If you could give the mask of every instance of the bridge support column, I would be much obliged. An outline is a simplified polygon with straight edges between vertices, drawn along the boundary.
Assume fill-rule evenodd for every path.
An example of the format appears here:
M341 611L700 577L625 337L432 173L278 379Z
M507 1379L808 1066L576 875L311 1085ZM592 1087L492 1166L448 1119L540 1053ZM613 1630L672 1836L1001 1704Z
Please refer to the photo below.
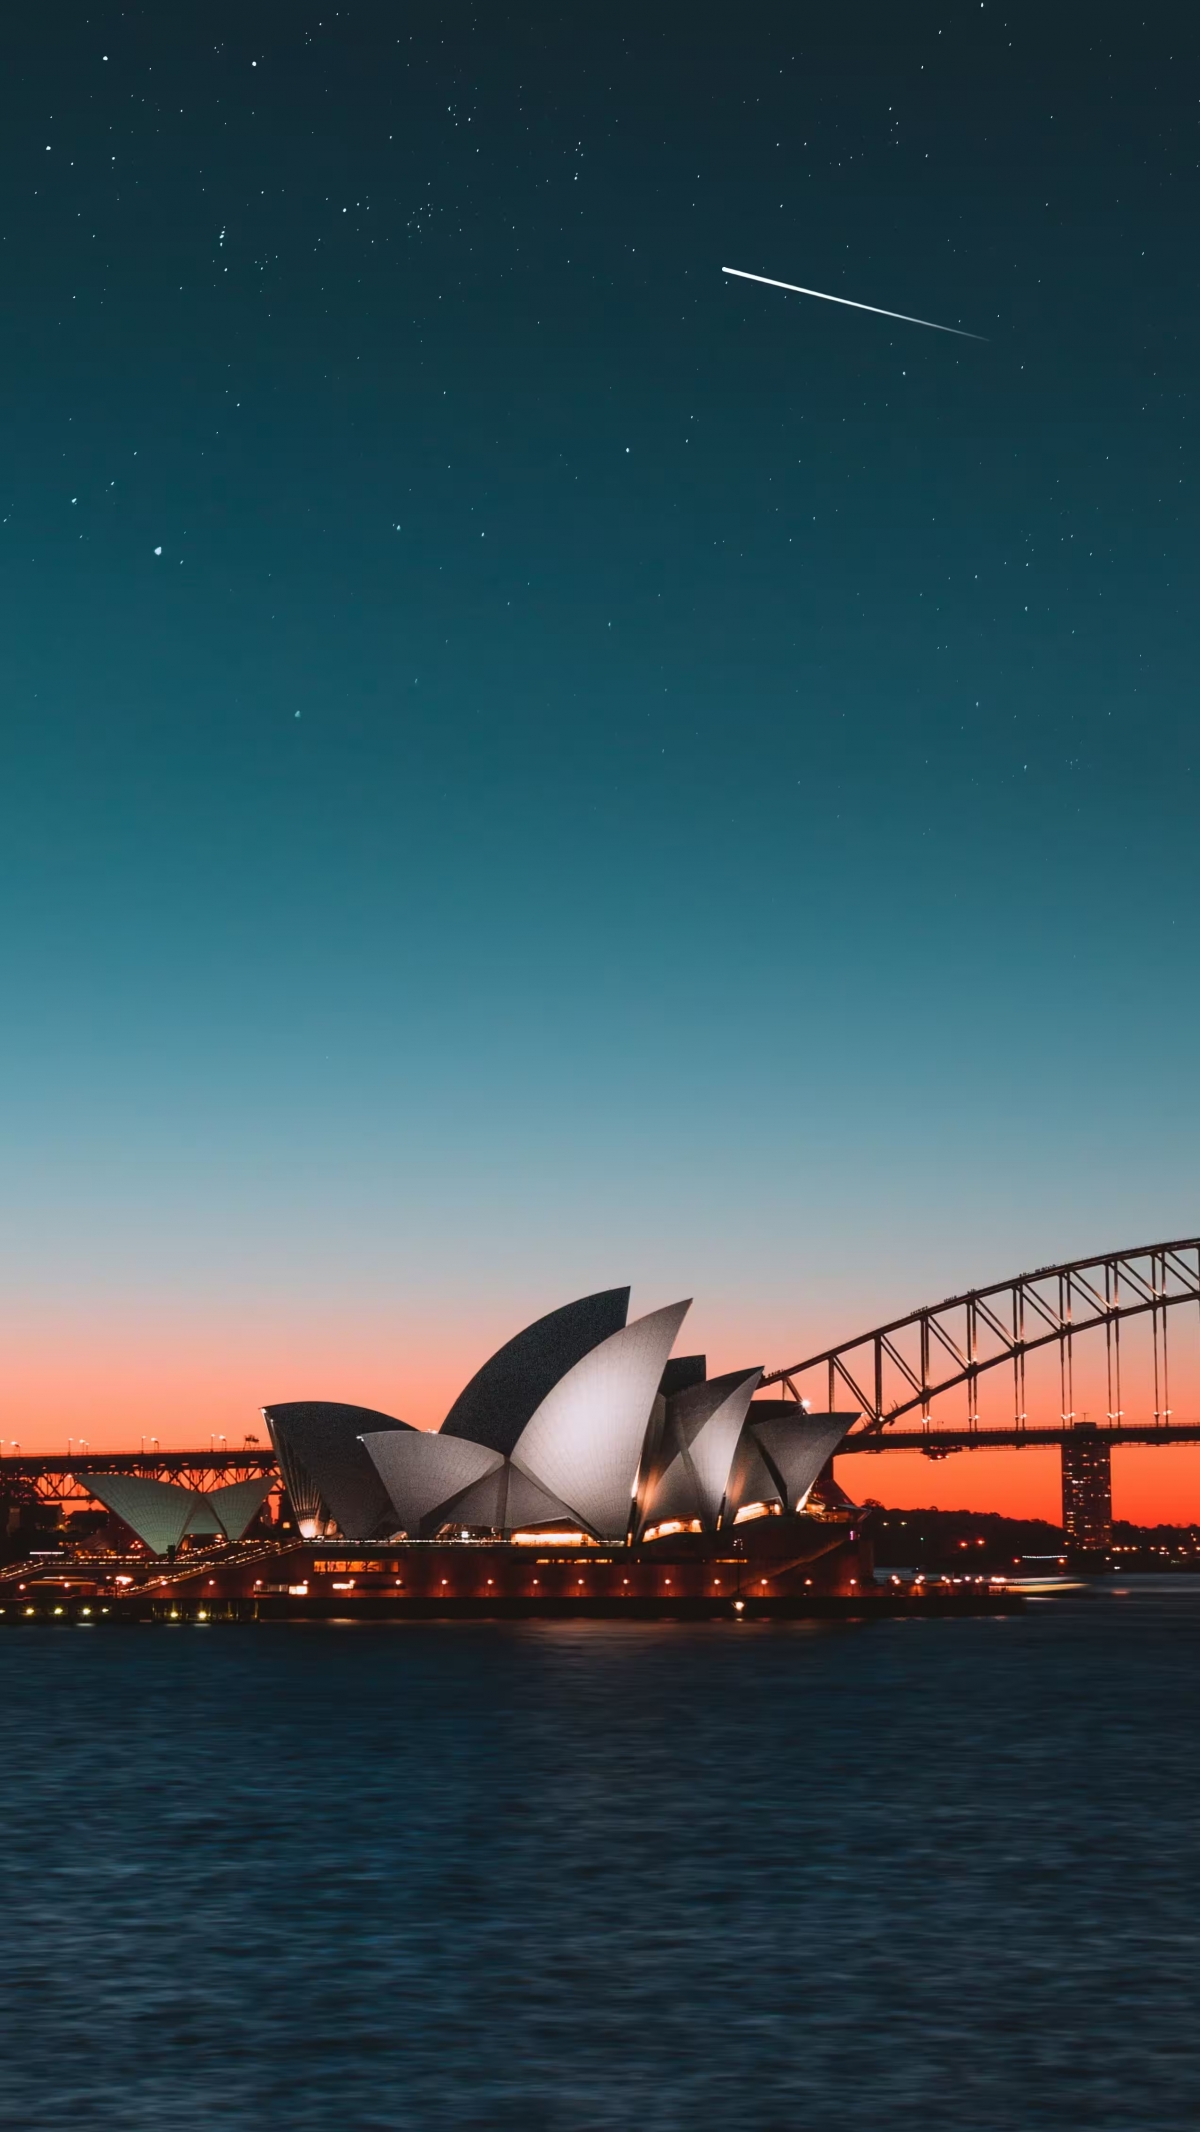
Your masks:
M1110 1446L1093 1423L1077 1423L1062 1440L1061 1453L1063 1526L1069 1548L1089 1554L1108 1550L1112 1536L1111 1459Z

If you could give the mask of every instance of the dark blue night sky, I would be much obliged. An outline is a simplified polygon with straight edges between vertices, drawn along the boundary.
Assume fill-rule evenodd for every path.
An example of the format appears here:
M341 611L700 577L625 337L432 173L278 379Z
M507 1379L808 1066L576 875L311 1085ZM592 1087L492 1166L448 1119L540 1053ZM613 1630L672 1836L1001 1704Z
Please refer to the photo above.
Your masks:
M320 7L27 9L8 26L3 82L0 534L6 1285L28 1441L94 1378L93 1426L153 1410L173 1352L215 1414L322 1391L426 1417L405 1382L451 1390L513 1325L576 1292L632 1279L637 1308L696 1293L695 1332L723 1367L777 1360L954 1288L1062 1255L1194 1232L1196 1166L1198 117L1196 23L1179 8L855 4L839 10ZM726 264L966 328L973 343L725 278ZM37 1359L70 1351L52 1398Z

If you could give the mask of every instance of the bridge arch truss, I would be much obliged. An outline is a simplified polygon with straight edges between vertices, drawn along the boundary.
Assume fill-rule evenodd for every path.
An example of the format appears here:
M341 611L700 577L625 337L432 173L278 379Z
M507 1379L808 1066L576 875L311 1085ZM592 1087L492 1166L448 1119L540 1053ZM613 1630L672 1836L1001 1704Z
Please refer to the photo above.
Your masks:
M965 1389L967 1431L979 1429L978 1387L986 1372L1012 1371L1013 1431L1019 1436L1026 1430L1026 1359L1037 1352L1057 1348L1062 1429L1074 1426L1074 1347L1082 1335L1100 1335L1105 1345L1108 1427L1123 1428L1121 1328L1133 1320L1150 1320L1154 1427L1171 1429L1168 1321L1180 1305L1200 1305L1200 1239L1190 1238L1049 1266L930 1305L799 1362L768 1373L761 1382L800 1402L804 1380L817 1387L831 1412L852 1404L862 1415L851 1440L881 1436L903 1417L913 1415L929 1430L932 1403L958 1388ZM1031 1438L1049 1433L1034 1427Z

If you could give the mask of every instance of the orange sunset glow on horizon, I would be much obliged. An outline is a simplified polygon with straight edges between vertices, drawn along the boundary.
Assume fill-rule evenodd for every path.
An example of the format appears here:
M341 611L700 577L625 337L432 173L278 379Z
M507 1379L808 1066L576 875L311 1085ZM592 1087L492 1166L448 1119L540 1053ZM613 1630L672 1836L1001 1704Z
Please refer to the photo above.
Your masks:
M145 1322L131 1313L30 1319L9 1326L5 1335L0 1436L4 1454L130 1453L156 1442L163 1449L241 1448L251 1435L268 1443L261 1407L286 1399L320 1397L363 1404L423 1428L437 1428L459 1390L487 1356L516 1328L500 1305L473 1339L449 1313L441 1323L429 1310L384 1321L372 1310L325 1319L286 1312L227 1314L221 1336L182 1312ZM963 1451L933 1459L911 1450L842 1456L837 1475L849 1494L897 1508L967 1509L1059 1521L1061 1513L1059 1455L1056 1447L1033 1443L1024 1448ZM1200 1445L1116 1446L1112 1458L1114 1516L1134 1522L1186 1524L1200 1519ZM711 1372L737 1365L752 1344L722 1322L708 1345ZM1176 1412L1182 1421L1200 1408L1193 1398L1181 1372ZM1030 1427L1058 1419L1049 1395L1030 1411ZM1003 1419L1002 1386L996 1382L993 1420ZM1082 1401L1089 1377L1081 1358L1077 1371ZM1103 1413L1102 1394L1090 1410Z

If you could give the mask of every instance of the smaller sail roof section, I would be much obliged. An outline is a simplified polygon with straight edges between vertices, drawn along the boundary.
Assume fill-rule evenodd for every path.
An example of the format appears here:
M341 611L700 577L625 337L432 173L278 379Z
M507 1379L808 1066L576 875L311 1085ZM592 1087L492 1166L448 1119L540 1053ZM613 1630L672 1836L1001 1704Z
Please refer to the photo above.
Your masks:
M272 1409L262 1408L262 1413L265 1420L291 1506L302 1531L313 1528L324 1509L317 1484L300 1457L285 1423L276 1428ZM279 1411L286 1415L286 1408Z
M748 1422L737 1445L728 1480L726 1502L726 1522L732 1522L740 1509L755 1503L784 1505L784 1486L769 1466Z
M205 1513L204 1498L194 1492L151 1479L125 1474L88 1474L87 1481L88 1490L108 1509L120 1517L155 1554L165 1555L171 1547L177 1547L194 1516Z
M505 1536L519 1529L553 1524L576 1517L570 1506L553 1497L506 1459L497 1468L440 1507L436 1515L438 1524L447 1523L471 1527L486 1527ZM432 1518L426 1520L426 1531L435 1523Z
M274 1475L269 1473L211 1491L206 1499L213 1512L225 1537L232 1543L240 1540L269 1494L274 1483Z
M405 1422L372 1409L330 1401L289 1402L263 1409L297 1516L311 1517L322 1504L347 1540L372 1539L387 1521L390 1510L386 1489L361 1442L364 1433L381 1430L413 1433ZM310 1500L315 1489L320 1504Z
M672 1357L667 1363L660 1386L661 1393L669 1399L679 1392L704 1381L707 1374L707 1356L699 1355Z
M627 1286L589 1295L548 1313L512 1338L485 1363L458 1396L441 1426L441 1435L468 1439L510 1456L523 1429L554 1385L590 1351L626 1325L630 1290Z
M201 1494L195 1498L195 1504L186 1527L186 1536L205 1539L222 1539L226 1537L223 1527L207 1495Z
M415 1538L420 1535L422 1525L467 1488L502 1468L505 1462L497 1451L462 1439L407 1429L370 1433L361 1442L385 1491L396 1526Z
M647 1428L667 1359L690 1305L690 1299L644 1316L594 1347L553 1386L527 1424L514 1448L513 1462L534 1481L565 1504L599 1537L619 1541L626 1537Z
M794 1512L803 1508L824 1464L831 1457L858 1417L857 1412L811 1413L799 1408L759 1418L752 1405L749 1412L749 1429L782 1490L785 1509Z
M494 1455L497 1461L488 1472L459 1491L441 1501L422 1521L421 1537L433 1537L443 1526L482 1529L498 1532L503 1530L509 1479L512 1469L509 1461Z
M503 1530L506 1534L522 1528L557 1522L574 1515L569 1505L554 1496L510 1463Z
M659 1453L659 1475L648 1493L646 1519L653 1524L669 1518L700 1518L706 1530L715 1531L727 1493L730 1471L752 1396L761 1378L761 1366L687 1386L670 1398Z

